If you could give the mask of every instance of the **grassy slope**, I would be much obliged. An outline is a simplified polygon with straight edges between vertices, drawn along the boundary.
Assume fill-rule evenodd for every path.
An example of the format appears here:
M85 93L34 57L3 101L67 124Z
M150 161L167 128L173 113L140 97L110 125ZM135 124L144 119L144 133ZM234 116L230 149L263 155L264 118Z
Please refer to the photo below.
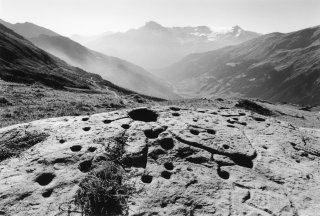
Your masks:
M78 90L57 90L37 84L30 85L6 82L0 80L0 128L10 125L46 118L63 116L82 115L92 114L125 108L129 108L156 103L149 98L133 94L125 94L114 91L97 92Z

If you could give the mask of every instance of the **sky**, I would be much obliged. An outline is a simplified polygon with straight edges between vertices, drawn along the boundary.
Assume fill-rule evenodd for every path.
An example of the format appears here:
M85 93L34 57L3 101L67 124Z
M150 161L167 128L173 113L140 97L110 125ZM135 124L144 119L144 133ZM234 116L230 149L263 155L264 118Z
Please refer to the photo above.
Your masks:
M210 27L229 27L238 25L247 30L255 31L263 34L273 32L289 32L313 26L320 25L320 0L0 0L0 18L11 23L24 22L28 21L50 29L58 33L66 36L70 36L74 34L87 35L93 35L102 33L108 31L124 31L142 26L146 22L151 20L155 21L164 26L193 26L206 25Z

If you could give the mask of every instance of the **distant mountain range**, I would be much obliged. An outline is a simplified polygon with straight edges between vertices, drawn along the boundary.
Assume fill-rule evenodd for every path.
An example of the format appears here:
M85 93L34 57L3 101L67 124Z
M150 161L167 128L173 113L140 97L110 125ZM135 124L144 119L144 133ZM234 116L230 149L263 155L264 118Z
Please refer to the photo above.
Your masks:
M138 66L124 60L115 57L107 56L89 49L70 39L45 28L36 25L31 23L24 23L12 24L2 21L0 21L2 23L28 39L40 48L58 57L72 65L100 75L105 79L112 82L117 85L135 91L139 93L162 98L170 99L179 98L179 95L174 94L170 86L160 79Z
M153 21L149 21L143 26L137 29L133 29L122 33L116 33L108 32L99 36L89 37L74 36L73 39L94 50L96 50L105 54L115 56L133 62L146 68L158 68L167 66L181 59L185 56L191 53L209 51L217 49L225 46L237 44L259 36L260 34L253 32L244 30L238 26L226 29L213 30L206 26L188 27L165 27Z
M304 104L320 104L320 26L319 26L285 34L279 33L273 33L261 36L238 45L227 47L213 51L202 53L189 55L180 61L158 73L175 84L178 93L187 97L210 97L219 95L252 97L274 101L288 102Z
M61 87L65 86L81 88L90 88L98 83L106 83L106 79L117 85L133 90L139 93L170 99L179 98L179 95L187 98L235 96L250 97L279 102L288 102L302 104L315 105L320 103L320 26L313 27L290 33L273 33L259 36L257 33L245 31L238 26L228 29L213 31L206 26L194 27L180 27L166 28L154 22L148 22L145 26L122 33L107 33L100 37L96 36L90 39L89 44L98 46L102 49L107 46L113 46L117 52L127 51L128 57L142 60L152 64L158 60L158 66L172 61L185 53L192 52L196 50L215 50L206 52L189 54L181 60L169 66L154 71L160 79L140 67L124 60L118 58L105 55L89 49L70 39L60 35L50 30L30 23L18 24L11 24L0 20L0 22L20 33L29 39L32 43L26 40L21 36L1 25L1 69L0 78L6 80L15 80L27 82L37 80L46 84ZM63 61L84 69L74 68ZM100 74L97 75L85 72L84 70ZM54 55L64 60L59 60ZM37 48L34 44L43 49Z

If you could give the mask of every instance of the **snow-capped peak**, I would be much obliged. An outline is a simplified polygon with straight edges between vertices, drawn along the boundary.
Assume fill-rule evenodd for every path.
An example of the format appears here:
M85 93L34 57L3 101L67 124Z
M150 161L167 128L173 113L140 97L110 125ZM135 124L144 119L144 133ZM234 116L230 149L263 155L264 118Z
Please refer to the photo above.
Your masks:
M146 22L144 26L141 28L144 28L154 30L162 30L167 29L158 23L154 21L148 21L150 22Z

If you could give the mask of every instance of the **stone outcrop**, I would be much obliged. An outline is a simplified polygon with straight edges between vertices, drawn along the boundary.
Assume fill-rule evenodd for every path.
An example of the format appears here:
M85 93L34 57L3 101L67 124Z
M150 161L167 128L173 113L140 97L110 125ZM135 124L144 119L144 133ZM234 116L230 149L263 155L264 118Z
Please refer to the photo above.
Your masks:
M135 186L136 192L129 200L129 215L239 215L262 216L318 215L320 210L320 177L319 173L320 139L320 130L297 127L289 123L240 109L190 109L179 107L151 107L97 114L89 116L64 117L41 120L0 129L0 147L11 140L17 143L26 136L40 136L27 150L3 160L0 164L0 215L81 215L78 209L72 204L79 182L102 161L110 160L107 153L116 147L119 137L125 143L121 160L127 176L126 181Z

